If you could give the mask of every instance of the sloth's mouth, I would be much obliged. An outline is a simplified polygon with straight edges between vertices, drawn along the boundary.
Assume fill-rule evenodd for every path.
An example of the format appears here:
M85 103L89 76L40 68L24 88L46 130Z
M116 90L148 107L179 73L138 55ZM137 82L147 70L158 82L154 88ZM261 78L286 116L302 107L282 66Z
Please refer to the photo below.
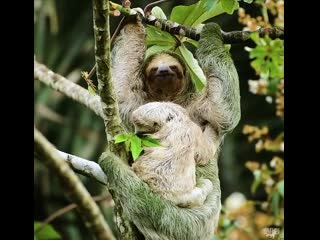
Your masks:
M145 130L139 130L135 131L135 133L138 137L149 136L156 132L157 131Z
M142 137L146 134L148 133L146 132L140 131L136 131L135 133L138 137Z
M175 79L176 77L177 76L173 73L165 73L161 74L157 74L155 77L156 80L167 81L171 81Z

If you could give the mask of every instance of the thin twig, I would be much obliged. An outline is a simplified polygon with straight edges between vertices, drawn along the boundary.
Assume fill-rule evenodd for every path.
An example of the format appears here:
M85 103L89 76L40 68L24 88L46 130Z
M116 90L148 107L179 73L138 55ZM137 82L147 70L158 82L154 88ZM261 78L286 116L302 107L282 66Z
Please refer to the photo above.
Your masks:
M35 235L39 232L48 224L49 224L56 219L69 212L78 207L78 205L74 203L72 203L56 211L43 221L42 221L40 226L34 231L34 235ZM108 200L111 206L112 200L112 199L111 195L107 195L103 194L105 195L100 195L92 197L92 199L96 202L105 201L103 200Z
M165 2L172 1L170 0L159 0L154 2L153 2L146 5L144 9L144 12L147 17L151 12L152 8L157 5Z
M122 18L119 23L112 36L110 40L111 44L112 45L116 36L117 36L121 28L121 26L125 18L126 17L122 17ZM92 80L90 80L94 73L95 73L96 69L96 63L90 71L87 77L83 78L87 81L91 81L92 84Z
M94 85L92 80L91 79L91 78L95 71L95 64L94 66L89 73L89 74L86 72L81 72L81 74L82 78L86 81L87 85L91 87L94 91L96 94L96 86Z

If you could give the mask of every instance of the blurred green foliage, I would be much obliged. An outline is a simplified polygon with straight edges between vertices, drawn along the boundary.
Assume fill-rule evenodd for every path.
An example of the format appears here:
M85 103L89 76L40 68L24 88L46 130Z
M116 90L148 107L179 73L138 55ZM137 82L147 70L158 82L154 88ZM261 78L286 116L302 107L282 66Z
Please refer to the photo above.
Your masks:
M61 238L60 234L54 230L54 229L50 224L46 224L44 225L40 222L35 222L34 225L34 229L35 233L34 240L60 240Z
M239 74L240 79L242 118L238 127L226 138L219 163L222 194L224 204L217 239L258 239L266 234L265 226L283 226L283 151L283 92L283 42L279 40L261 39L253 37L254 42L249 44L246 49L252 49L250 53L244 50L244 44L232 45L230 50ZM92 22L92 2L88 0L81 1L71 0L67 1L57 0L34 0L34 46L36 59L70 80L87 88L87 84L81 77L81 71L88 72L94 65L94 48ZM89 110L43 85L38 81L34 81L35 126L59 149L87 159L96 160L104 149L106 140L103 122ZM256 1L252 4L247 4L248 0L239 2L240 9L231 15L224 14L216 16L224 8L231 9L230 4L237 1L212 1L178 0L160 4L164 14L172 19L187 25L199 23L206 19L219 23L224 31L241 30L245 24L245 30L255 30L256 26L282 25L283 1ZM58 179L35 158L34 173L34 221L42 221L54 212L70 203L61 190ZM71 211L51 223L63 239L92 239L76 211ZM152 44L152 32L158 31L148 26L148 35L149 51L168 50L177 42L169 35L160 39L167 39L161 46ZM99 195L105 190L99 184L85 177L79 176L92 195ZM109 224L116 235L112 209L108 203L101 201L99 204ZM189 5L189 10L196 11L196 7L207 10L194 19L195 14L173 14L182 10L177 5ZM259 236L247 234L248 226L260 226ZM121 18L111 17L111 33L117 26ZM197 42L184 38L180 38L190 50ZM144 7L149 1L132 1L132 7ZM248 142L245 135L251 136L255 144L255 148ZM244 125L248 131L243 135ZM95 77L91 77L93 81L97 86ZM266 125L268 130L260 131ZM159 43L158 39L154 38L154 43ZM35 239L41 239L37 234Z
M283 123L284 99L284 81L283 77L284 61L284 50L283 41L279 39L272 40L267 36L261 38L256 34L251 34L251 38L255 44L253 48L248 47L244 48L250 53L251 65L255 69L257 79L248 81L250 92L254 94L258 98L262 96L265 97L265 104L272 104L274 121L279 122L280 126L277 131L269 132L273 126L272 122L266 122L262 124L255 123L256 126L246 124L243 128L243 134L248 136L248 141L255 143L255 150L258 154L255 158L260 160L251 161L247 161L245 165L252 173L253 177L253 181L250 188L252 195L249 200L241 193L233 193L225 200L223 210L220 218L218 232L214 239L237 239L241 240L258 239L284 239L284 161L283 157L284 149L284 127ZM279 0L271 1L258 1L257 7L261 9L261 13L263 17L251 17L250 14L246 14L244 9L240 9L239 14L239 20L252 30L260 26L272 26L270 21L273 17L273 24L283 26L283 1ZM261 158L261 152L267 152L271 154L267 160ZM253 198L259 189L264 196L258 199ZM264 16L266 10L271 13L268 17Z

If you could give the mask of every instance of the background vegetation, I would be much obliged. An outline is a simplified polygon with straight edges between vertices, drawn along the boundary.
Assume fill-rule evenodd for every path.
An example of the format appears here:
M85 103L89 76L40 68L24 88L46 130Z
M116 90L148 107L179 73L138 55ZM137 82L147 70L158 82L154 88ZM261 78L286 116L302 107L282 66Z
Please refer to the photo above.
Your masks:
M283 68L283 41L253 36L253 42L246 44L234 44L230 50L240 77L242 117L240 124L225 140L223 152L219 161L223 209L216 239L280 239L283 234L283 200L284 196L283 185L283 153L284 149L283 138L283 99L284 91ZM54 71L87 88L86 82L81 78L81 71L90 71L94 64L94 44L92 24L92 1L34 0L34 47L37 60L45 64ZM37 81L34 82L35 125L58 149L88 159L96 160L104 149L105 135L103 122L87 109ZM283 0L257 0L250 4L240 1L240 8L231 15L223 14L209 20L219 23L224 31L244 30L255 30L260 26L283 26ZM61 190L56 177L35 158L34 171L34 221L42 221L59 209L70 203ZM76 211L70 211L50 223L64 239L91 239ZM114 230L111 199L107 196L100 199L99 204L110 225ZM103 187L86 177L80 177L92 196L103 194ZM188 5L195 2L186 0L165 2L160 6L168 16L173 7L179 5ZM111 17L111 31L113 32L121 18ZM132 1L132 7L143 7L150 1Z

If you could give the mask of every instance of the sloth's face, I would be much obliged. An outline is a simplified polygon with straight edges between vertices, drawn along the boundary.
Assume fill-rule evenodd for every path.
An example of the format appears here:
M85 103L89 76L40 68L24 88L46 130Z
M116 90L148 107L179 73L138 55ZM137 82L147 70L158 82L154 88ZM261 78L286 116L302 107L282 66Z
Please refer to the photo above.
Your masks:
M161 127L158 120L155 119L151 116L147 117L144 115L142 115L138 112L134 112L132 116L133 123L135 127L135 133L138 135L150 135L160 130Z
M135 127L135 130L136 134L141 135L149 135L159 131L163 124L164 112L162 112L166 109L160 106L164 105L158 102L153 102L141 106L135 110L132 114L132 121Z
M172 120L176 120L181 122L184 121L184 116L187 116L187 112L180 106L176 104L169 102L151 102L138 107L132 114L132 121L135 127L136 134L145 135L152 134L157 132L161 129L165 128L173 124Z
M157 99L170 100L174 98L183 88L185 84L185 73L183 68L178 60L172 56L164 53L156 56L148 65L145 70L146 84L148 92Z

